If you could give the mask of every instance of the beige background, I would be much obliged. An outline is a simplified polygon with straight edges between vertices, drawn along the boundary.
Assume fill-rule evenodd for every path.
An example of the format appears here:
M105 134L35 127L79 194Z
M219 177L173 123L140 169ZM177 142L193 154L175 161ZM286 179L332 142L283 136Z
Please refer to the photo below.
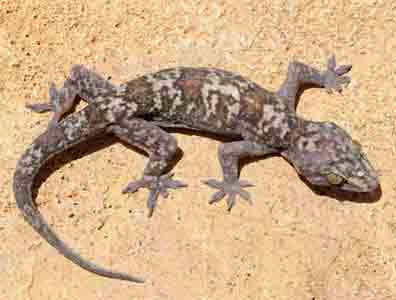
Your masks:
M0 299L299 299L313 300L396 299L396 156L395 152L396 118L395 54L396 50L396 6L390 1L121 1L6 1L0 1L0 165ZM17 159L32 140L46 128L50 116L34 114L24 108L24 104L46 100L49 83L62 84L72 64L84 64L119 83L145 73L172 66L213 66L239 73L270 89L276 89L284 78L288 63L293 57L323 69L327 57L334 52L340 63L353 63L352 83L342 95L329 95L320 89L308 90L300 99L299 113L310 119L335 121L360 142L380 174L383 196L375 203L342 202L330 197L317 195L300 180L295 172L283 159L275 157L249 164L243 168L242 177L257 184L250 190L254 199L254 207L240 200L229 215L223 202L210 207L207 202L213 190L202 184L202 180L221 176L216 154L218 142L204 137L176 134L184 155L174 169L175 177L188 183L190 187L172 193L166 201L161 201L152 219L145 218L147 190L128 196L119 193L129 180L140 178L147 158L112 139L103 139L68 152L45 168L36 200L40 209L62 238L87 258L108 267L146 278L147 284L139 285L97 277L77 267L62 257L25 223L15 205L12 190L12 177Z

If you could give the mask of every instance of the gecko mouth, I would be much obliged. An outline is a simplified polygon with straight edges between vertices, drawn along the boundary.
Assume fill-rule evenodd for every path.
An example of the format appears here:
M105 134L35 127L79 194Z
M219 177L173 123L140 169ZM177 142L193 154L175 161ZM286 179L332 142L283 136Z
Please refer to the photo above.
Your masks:
M369 193L374 191L378 189L379 187L379 183L378 181L374 179L370 181L363 184L351 179L348 179L340 185L340 189L347 191L361 193Z
M324 178L319 178L321 179L316 178L313 180L307 180L312 184L318 187L326 187L335 190L356 193L370 193L374 192L380 188L379 180L376 178L367 179L359 178L349 178L343 177L342 181L336 184L331 184ZM307 177L304 178L307 179Z

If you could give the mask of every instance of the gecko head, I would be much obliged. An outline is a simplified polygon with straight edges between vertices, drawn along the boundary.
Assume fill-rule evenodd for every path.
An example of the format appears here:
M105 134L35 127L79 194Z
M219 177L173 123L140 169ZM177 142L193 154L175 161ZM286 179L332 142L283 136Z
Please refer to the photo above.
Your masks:
M299 132L293 136L291 147L283 154L294 166L299 173L311 184L318 186L330 186L344 191L353 192L372 192L378 189L379 183L377 174L363 152L360 144L351 138L347 132L332 122L315 122L305 121L295 130Z

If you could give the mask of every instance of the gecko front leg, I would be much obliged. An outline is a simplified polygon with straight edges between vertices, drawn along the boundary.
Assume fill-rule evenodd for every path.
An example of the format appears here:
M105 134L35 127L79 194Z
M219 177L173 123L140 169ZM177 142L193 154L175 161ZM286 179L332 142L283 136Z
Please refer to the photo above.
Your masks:
M286 99L287 99L289 107L294 110L296 105L296 100L297 94L301 86L305 84L308 84L320 87L325 88L327 92L332 93L333 91L342 92L342 86L350 83L350 76L343 76L351 70L352 65L342 65L337 67L335 56L333 55L327 60L327 71L321 72L315 68L300 62L294 61L289 64L287 76L283 83L277 92L277 95Z
M148 188L150 192L147 204L149 210L148 217L152 216L159 194L165 198L168 196L168 189L175 189L187 186L180 181L171 179L172 174L164 174L177 151L177 142L174 137L160 128L144 120L139 119L123 120L120 125L112 125L110 129L116 136L130 144L149 152L149 160L145 168L144 173L141 179L129 183L123 191L123 193L131 193L135 192L140 188Z
M213 194L209 203L211 204L219 201L228 195L227 202L229 212L235 204L236 195L240 195L246 201L251 202L250 194L244 190L245 187L254 186L247 181L238 179L238 162L240 158L252 156L258 156L276 152L276 150L265 145L261 145L250 141L239 141L237 142L233 142L221 144L218 151L218 155L223 174L223 181L219 181L214 179L210 179L204 182L211 187L220 190Z

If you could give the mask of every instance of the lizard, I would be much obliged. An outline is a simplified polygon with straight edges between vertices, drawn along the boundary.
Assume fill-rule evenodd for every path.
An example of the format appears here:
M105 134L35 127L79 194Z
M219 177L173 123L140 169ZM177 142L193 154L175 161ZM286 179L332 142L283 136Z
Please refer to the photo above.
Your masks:
M228 211L234 206L237 196L251 203L251 197L246 188L253 185L248 181L239 179L238 160L244 157L254 157L275 153L286 159L309 184L334 188L341 191L370 193L380 187L378 175L359 144L344 130L333 122L322 122L307 120L297 115L296 111L298 92L304 84L323 88L330 93L339 92L352 81L347 74L353 65L337 65L334 54L327 61L327 69L322 71L296 60L290 61L285 80L277 91L270 91L240 75L214 68L179 67L162 70L141 76L117 86L82 65L75 65L59 90L52 82L49 89L49 102L28 104L28 108L37 113L54 112L45 132L38 136L19 159L14 176L13 187L17 205L26 221L51 245L72 262L93 273L106 277L142 283L143 279L103 268L84 259L62 241L48 225L34 203L31 190L34 179L42 166L52 157L79 143L106 133L112 133L120 139L145 151L150 155L141 178L128 184L122 193L132 193L141 188L147 188L149 192L147 203L149 217L153 212L159 196L167 197L170 189L186 187L185 183L174 179L168 169L178 147L176 138L165 129L175 127L232 137L231 141L220 144L218 154L223 180L211 179L204 182L216 190L210 199L209 203L215 203L226 197ZM79 97L89 104L77 112L70 112Z

